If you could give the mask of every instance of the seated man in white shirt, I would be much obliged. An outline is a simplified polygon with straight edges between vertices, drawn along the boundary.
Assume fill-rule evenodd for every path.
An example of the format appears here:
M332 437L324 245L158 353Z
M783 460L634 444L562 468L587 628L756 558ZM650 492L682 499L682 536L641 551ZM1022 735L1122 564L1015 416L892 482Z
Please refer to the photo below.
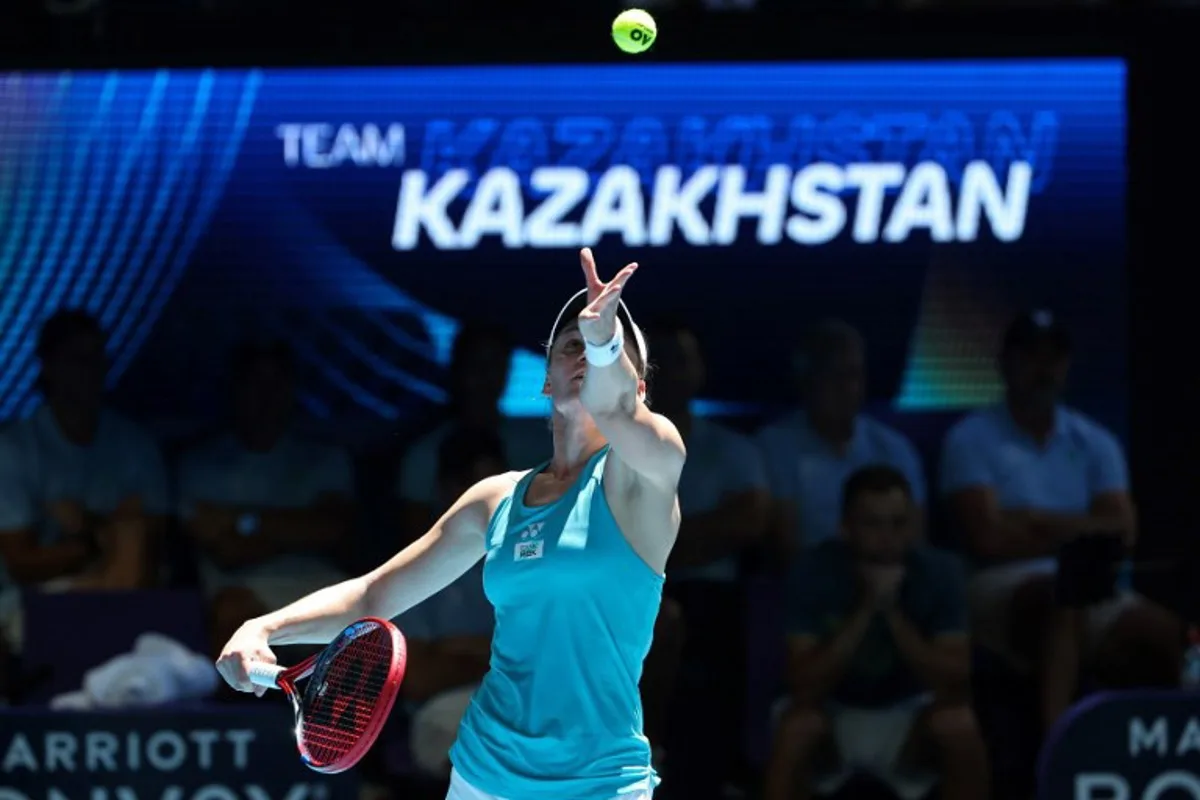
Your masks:
M430 777L448 778L450 773L448 754L471 696L488 668L494 617L482 588L482 561L453 583L400 617L398 623L408 643L408 666L402 690L411 712L410 746L415 764ZM465 426L448 432L438 449L436 479L439 514L449 507L465 490L485 477L501 473L506 469L502 442L494 432Z
M796 352L794 368L803 407L762 428L757 437L764 454L772 494L777 506L772 531L786 552L794 553L838 537L841 490L848 476L864 466L883 464L899 470L909 482L917 510L916 530L923 531L926 500L926 485L920 458L913 444L901 433L862 413L866 382L865 343L860 333L842 320L830 319L815 323Z
M1059 597L1064 585L1055 586L1061 554L1092 535L1120 535L1130 548L1136 540L1137 518L1123 449L1115 436L1095 421L1062 403L1070 359L1070 336L1060 321L1048 311L1035 311L1018 316L1006 331L999 363L1006 390L1004 403L969 414L947 433L939 476L948 511L976 564L970 590L973 633L980 644L1006 658L1016 668L1036 670L1040 678L1043 723L1047 730L1075 699L1079 669L1086 665L1100 682L1118 686L1170 683L1178 676L1183 627L1169 612L1130 592L1120 592L1106 601L1078 606Z
M87 589L129 589L147 584L153 577L155 547L169 508L168 484L160 452L148 434L132 422L105 408L105 386L108 373L107 338L97 320L82 310L58 311L43 324L37 345L44 402L29 417L11 424L0 436L0 636L6 635L14 651L20 644L19 587L39 587L46 590Z
M244 345L236 355L233 368L233 429L183 454L179 471L180 508L185 529L200 550L200 584L210 600L212 633L217 650L245 620L283 606L315 590L346 578L333 558L351 537L354 515L352 467L347 453L340 449L304 440L289 433L295 393L294 366L289 348L281 342Z

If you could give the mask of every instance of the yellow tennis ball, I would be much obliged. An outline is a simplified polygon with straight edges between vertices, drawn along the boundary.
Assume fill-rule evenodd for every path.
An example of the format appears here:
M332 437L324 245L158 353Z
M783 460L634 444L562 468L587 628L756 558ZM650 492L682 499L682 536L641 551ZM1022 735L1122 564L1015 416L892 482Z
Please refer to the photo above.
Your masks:
M612 36L617 46L624 52L634 54L643 52L649 49L655 41L657 34L656 22L650 14L640 9L629 9L618 15L612 23Z

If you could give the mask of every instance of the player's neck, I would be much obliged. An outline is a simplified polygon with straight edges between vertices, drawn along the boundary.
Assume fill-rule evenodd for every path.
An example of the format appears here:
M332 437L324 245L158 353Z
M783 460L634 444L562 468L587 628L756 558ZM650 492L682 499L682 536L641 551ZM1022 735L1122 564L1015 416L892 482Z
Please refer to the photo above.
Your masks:
M552 421L554 451L549 470L556 477L563 478L576 474L591 457L607 443L593 421L589 417L569 418L555 411Z

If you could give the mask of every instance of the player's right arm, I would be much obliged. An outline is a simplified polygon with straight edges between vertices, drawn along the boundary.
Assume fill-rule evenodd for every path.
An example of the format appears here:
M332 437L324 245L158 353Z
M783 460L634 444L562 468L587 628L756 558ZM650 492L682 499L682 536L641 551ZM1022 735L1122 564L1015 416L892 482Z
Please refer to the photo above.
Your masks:
M315 592L283 608L245 623L226 645L216 665L229 685L246 692L252 689L245 671L249 661L275 662L269 645L306 644L327 644L350 623L367 615L391 620L456 580L486 554L485 535L491 514L515 481L511 473L484 479L463 494L423 537L371 572Z

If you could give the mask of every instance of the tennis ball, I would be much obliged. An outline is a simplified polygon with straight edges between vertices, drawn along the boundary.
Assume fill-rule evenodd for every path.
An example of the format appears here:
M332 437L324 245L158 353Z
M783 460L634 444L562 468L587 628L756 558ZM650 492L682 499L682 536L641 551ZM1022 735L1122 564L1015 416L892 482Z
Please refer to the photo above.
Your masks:
M612 23L612 36L618 48L627 53L634 54L644 52L651 47L657 36L657 29L655 21L651 15L642 9L629 9L618 15Z

